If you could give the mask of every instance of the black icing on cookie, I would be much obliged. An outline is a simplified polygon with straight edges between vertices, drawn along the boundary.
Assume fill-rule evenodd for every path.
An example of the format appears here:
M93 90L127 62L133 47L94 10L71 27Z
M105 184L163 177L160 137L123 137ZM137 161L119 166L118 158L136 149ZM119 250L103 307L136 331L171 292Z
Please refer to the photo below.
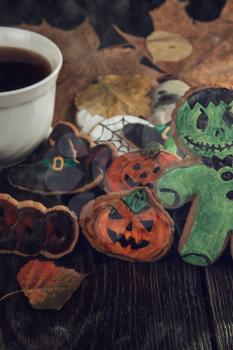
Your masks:
M147 125L140 124L136 123L132 124L128 124L123 127L123 134L126 140L131 144L132 144L138 148L141 149L146 147L152 143L158 143L162 145L164 144L165 140L163 133L164 130L160 130L159 128L153 128Z
M112 161L116 154L114 147L108 143L104 143L100 145L95 144L88 135L80 133L73 124L66 122L61 122L56 125L49 138L46 144L38 156L38 159L32 163L20 165L11 170L8 175L8 179L11 185L20 189L37 193L43 193L48 195L59 194L67 194L71 193L84 192L96 186L103 179L103 173Z

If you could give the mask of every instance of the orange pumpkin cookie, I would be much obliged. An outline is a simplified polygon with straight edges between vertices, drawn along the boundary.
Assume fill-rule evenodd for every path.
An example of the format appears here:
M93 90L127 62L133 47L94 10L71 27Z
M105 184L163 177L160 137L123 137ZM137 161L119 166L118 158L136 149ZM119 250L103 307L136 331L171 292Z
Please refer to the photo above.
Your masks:
M80 216L80 223L85 236L93 247L98 251L125 260L145 262L157 260L167 253L172 244L173 238L173 222L167 213L157 201L149 189L139 187L130 191L124 191L117 193L111 193L101 196L87 204L83 209Z
M12 253L23 256L31 256L41 254L49 258L59 258L67 254L72 251L78 239L79 229L77 218L75 214L66 207L61 205L48 209L40 203L31 201L18 202L10 196L6 194L0 194L0 253Z
M106 171L104 178L106 189L109 191L115 192L127 189L131 189L138 186L146 186L154 190L155 182L161 175L164 170L179 161L180 157L174 154L161 150L156 149L152 148L153 149L147 148L145 150L129 152L115 159Z

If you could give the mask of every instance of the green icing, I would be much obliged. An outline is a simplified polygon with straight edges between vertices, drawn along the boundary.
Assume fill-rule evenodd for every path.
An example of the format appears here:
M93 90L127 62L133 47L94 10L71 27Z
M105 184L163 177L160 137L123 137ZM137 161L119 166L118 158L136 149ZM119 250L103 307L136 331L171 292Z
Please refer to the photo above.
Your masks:
M169 152L174 154L178 154L179 150L177 148L175 141L176 140L172 137L170 129L170 125L164 124L157 124L159 125L155 125L154 128L156 131L160 132L161 136L162 140L163 139L162 134L167 128L169 128L169 132L168 130L167 135L168 139L166 140L164 140L163 148Z
M178 151L175 141L173 137L170 137L170 138L166 140L163 147L164 147L164 149L171 153L176 154L178 154L179 151Z
M142 189L138 190L136 190L131 193L130 194L123 197L123 200L134 214L138 214L140 212L144 211L148 209L150 205L146 191Z
M77 166L77 162L70 158L63 158L64 160L64 166L67 167L75 167ZM44 159L39 163L49 168L52 168L53 166L53 159Z
M233 151L233 102L227 104L221 100L217 105L210 101L205 108L198 102L191 108L186 100L176 112L176 119L175 124L177 137L179 138L180 143L194 155L202 159L206 159L210 158L210 164L218 159L222 159L222 165L218 171L202 163L169 170L157 182L157 195L164 205L169 208L177 208L190 201L195 199L195 209L192 220L190 221L189 234L180 252L183 259L188 262L195 265L206 266L215 261L220 255L228 236L233 233L233 168L225 164L231 164L231 160ZM228 163L223 161L228 156Z
M157 142L151 142L151 143L146 146L146 147L142 149L142 153L146 155L152 155L157 153L161 150L162 146Z
M206 266L215 261L221 253L227 236L233 229L233 200L227 198L227 194L233 190L233 179L226 181L222 180L222 174L228 172L233 173L233 168L225 167L218 171L208 167L202 163L196 165L173 169L169 171L157 181L157 195L164 205L169 208L176 208L181 206L185 203L195 198L199 201L196 212L194 215L192 226L190 228L190 234L183 247L180 253L183 259L188 262L195 265Z
M204 156L209 157L216 156L222 159L228 155L232 154L233 140L233 126L226 123L224 119L224 114L227 111L233 112L233 101L229 105L222 101L216 106L213 102L209 102L208 107L203 107L198 101L192 109L187 102L183 103L176 113L176 128L177 134L182 144L194 154L200 157ZM197 127L198 119L203 112L207 116L208 122L205 130L200 129Z
M154 129L159 132L161 133L169 126L166 124L156 124L158 125L154 125Z

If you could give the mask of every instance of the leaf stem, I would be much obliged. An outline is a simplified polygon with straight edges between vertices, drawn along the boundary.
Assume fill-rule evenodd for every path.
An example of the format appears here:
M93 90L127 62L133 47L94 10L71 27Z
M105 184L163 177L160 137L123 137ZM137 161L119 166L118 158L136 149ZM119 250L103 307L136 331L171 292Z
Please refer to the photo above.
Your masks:
M5 295L1 298L0 297L0 302L4 300L10 296L21 293L26 292L33 292L36 290L30 290L32 289L26 290L25 290L21 289L23 290L19 290L17 291L11 292Z

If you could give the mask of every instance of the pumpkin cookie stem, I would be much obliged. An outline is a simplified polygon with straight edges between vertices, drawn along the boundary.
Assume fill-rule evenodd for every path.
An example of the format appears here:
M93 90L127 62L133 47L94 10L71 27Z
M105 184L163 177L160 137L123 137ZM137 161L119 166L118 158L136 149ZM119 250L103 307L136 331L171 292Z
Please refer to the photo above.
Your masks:
M135 191L124 197L123 196L123 200L128 206L134 214L136 214L144 210L149 208L149 201L147 195L147 193L143 190L138 190L140 191Z

